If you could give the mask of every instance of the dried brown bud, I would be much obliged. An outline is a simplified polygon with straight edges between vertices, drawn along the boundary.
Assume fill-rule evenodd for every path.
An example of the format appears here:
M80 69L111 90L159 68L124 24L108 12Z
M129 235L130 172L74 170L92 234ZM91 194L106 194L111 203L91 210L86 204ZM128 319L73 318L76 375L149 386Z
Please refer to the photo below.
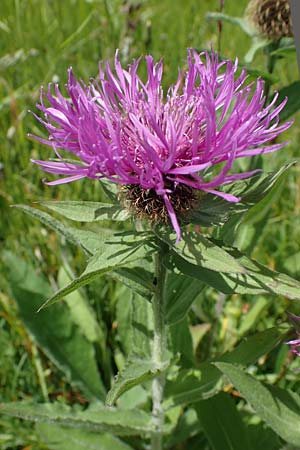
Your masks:
M250 0L250 1L246 10L246 17L253 23L259 34L263 35L263 36L276 41L284 37L293 37L291 19L290 4L288 0Z

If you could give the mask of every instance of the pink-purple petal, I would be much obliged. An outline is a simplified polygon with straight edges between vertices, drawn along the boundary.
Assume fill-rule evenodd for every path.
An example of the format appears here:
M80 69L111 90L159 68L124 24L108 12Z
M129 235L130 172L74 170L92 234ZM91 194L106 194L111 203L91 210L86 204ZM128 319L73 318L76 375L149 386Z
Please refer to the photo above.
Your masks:
M32 113L46 130L46 137L30 136L42 143L52 147L60 160L59 149L69 152L79 158L85 165L71 164L62 161L52 162L34 160L44 171L67 177L46 183L53 185L70 182L83 178L106 178L117 184L138 184L144 189L154 189L164 201L178 240L180 236L179 220L176 215L169 195L179 182L201 191L218 195L230 202L236 202L240 199L219 189L225 184L254 176L258 171L249 171L236 174L231 172L233 164L236 159L277 151L288 142L273 143L275 139L290 127L293 122L279 123L279 115L286 103L286 99L276 106L278 92L269 104L265 107L264 81L260 78L251 83L246 84L247 74L245 68L238 77L238 61L219 61L218 53L198 52L188 48L186 72L179 72L176 84L171 86L164 97L162 86L163 65L161 60L156 64L151 55L146 56L147 78L144 83L137 74L141 59L136 60L127 68L122 68L117 51L113 64L99 64L99 78L86 85L76 79L70 67L66 86L67 97L60 92L58 85L48 86L47 90L41 90L41 99L37 106L42 117ZM213 176L201 173L209 167L214 167Z

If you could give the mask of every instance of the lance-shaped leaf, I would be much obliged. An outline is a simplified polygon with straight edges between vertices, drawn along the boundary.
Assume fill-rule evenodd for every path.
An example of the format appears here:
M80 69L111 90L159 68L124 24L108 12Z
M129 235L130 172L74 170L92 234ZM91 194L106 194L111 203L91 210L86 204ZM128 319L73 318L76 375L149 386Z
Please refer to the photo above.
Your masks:
M220 393L219 394L207 400L202 401L196 404L195 407L200 423L203 428L212 449L215 450L250 450L250 445L248 440L246 427L239 412L237 410L235 403L228 394Z
M15 205L13 206L21 210L32 217L38 220L51 229L56 232L70 242L82 248L87 254L92 255L99 249L100 249L102 245L101 238L103 239L104 230L101 230L101 237L97 234L88 230L83 230L72 227L67 226L47 213L39 209L35 208L25 205ZM107 230L104 234L108 234Z
M244 58L244 62L248 65L250 65L253 61L254 57L258 50L267 48L269 47L271 42L268 38L264 38L261 36L253 36L252 40L252 44L248 51L245 55ZM275 80L272 76L271 82Z
M103 330L101 330L98 322L97 321L95 312L82 292L83 291L75 291L65 298L63 302L67 305L71 320L77 325L81 332L90 342L97 343L101 341L102 345L106 346ZM64 266L60 267L58 274L57 281L60 288L68 284L73 278L71 269L64 260Z
M252 23L245 19L247 18L230 16L220 12L210 12L206 14L206 18L210 20L221 21L229 23L237 26L246 33L246 34L251 37L258 33L257 32Z
M280 47L276 49L271 52L271 56L282 57L290 57L294 58L296 53L296 47L294 43L291 42L293 42L292 40L289 44L283 47L279 46Z
M117 184L113 183L109 180L104 178L100 179L99 180L99 181L104 192L108 199L113 203L118 202L118 200L119 188Z
M84 336L81 329L74 321L66 304L62 303L40 313L36 315L36 310L40 307L45 297L51 294L52 290L50 285L41 275L37 275L33 267L21 259L9 252L4 252L3 262L7 268L12 294L18 306L19 314L34 340L57 367L64 372L68 380L74 387L78 388L90 399L99 398L105 400L105 390L98 370L96 357L93 343ZM101 343L105 347L105 342Z
M170 348L174 355L177 355L178 360L178 364L182 368L195 368L195 361L193 349L193 342L188 319L186 316L184 319L177 323L169 327L170 344Z
M85 222L94 222L106 220L120 221L124 221L130 218L130 213L119 204L114 204L86 201L42 201L40 204L64 217L74 221Z
M215 20L228 23L238 27L250 37L252 41L251 47L250 48L244 57L244 62L248 65L252 62L257 51L264 48L269 46L271 42L270 39L264 37L257 33L257 30L251 21L246 18L248 17L236 17L225 14L221 12L210 12L206 14L206 18L210 20ZM261 73L263 74L253 75L257 78L259 75L264 79L274 83L274 76L266 72ZM247 72L251 75L251 68L247 68ZM238 64L238 65L242 70L244 67L244 65Z
M232 204L230 204L220 197L210 194L206 194L201 200L198 207L192 210L191 211L188 219L190 223L198 225L205 227L215 226L219 226L225 224L233 213L237 212L237 204L234 209ZM245 206L238 205L239 209L245 210Z
M174 324L182 320L189 310L192 304L201 292L205 285L206 284L198 280L173 272L168 274L166 285L166 301L165 308L166 320L169 325Z
M111 408L99 408L93 411L76 412L64 405L42 404L37 404L21 402L14 402L10 403L0 403L0 413L26 420L51 424L68 427L85 429L91 432L100 432L104 431L113 433L120 436L141 435L151 432L152 428L151 420L151 416L141 410L136 409L126 410Z
M209 398L217 394L223 386L224 381L222 377L222 373L212 364L207 362L200 365L198 369L181 370L175 378L167 382L165 393L166 394L165 407L171 407L177 405L190 403ZM275 328L271 328L246 339L241 342L236 349L221 356L218 360L221 361L246 365L253 363L260 357L270 352L283 338L284 332Z
M107 328L103 321L101 321L101 326L97 320L95 311L91 306L86 296L82 290L77 290L64 298L64 304L68 306L67 312L69 316L69 320L76 324L83 336L84 336L97 347L97 362L101 369L106 381L110 380L112 371L111 362L107 348L107 343L106 339L107 335ZM74 276L72 270L65 259L63 259L63 265L59 270L57 279L58 285L60 288L64 286L72 280ZM45 298L45 292L41 299L43 302ZM39 320L40 315L35 315L36 319ZM51 310L48 309L47 312Z
M276 184L279 179L286 173L289 168L293 166L297 162L294 160L289 162L281 167L276 171L256 176L251 179L242 181L240 184L234 185L232 187L231 193L242 196L241 202L249 207L255 205L266 197Z
M114 381L111 390L107 393L106 404L111 407L121 395L130 389L144 382L152 379L162 372L162 371L166 370L169 365L169 361L166 361L164 365L158 368L154 365L153 361L149 360L149 361L137 358L131 358L127 363L124 368L117 376Z
M249 276L250 280L250 285L254 282L258 288L266 292L284 296L292 300L300 300L300 283L296 280L284 274L274 271L243 254L237 248L223 247L229 253L245 268L247 275L240 277L245 279L247 284Z
M270 428L268 427L262 422L248 424L247 429L247 434L249 438L251 447L256 450L258 449L271 450L298 450L294 446L282 447L282 441L278 435Z
M196 412L191 408L189 408L181 415L176 426L176 427L172 433L167 439L165 443L165 448L180 448L179 445L184 445L185 441L201 432L201 426L199 423ZM199 443L199 440L196 441Z
M146 266L147 268L141 266L134 262L126 267L122 267L109 273L108 275L124 284L133 291L142 297L150 301L152 297L155 290L155 287L153 283L154 275L151 270L151 265L153 261L143 260L143 266Z
M207 194L202 197L197 208L191 211L189 222L203 226L223 225L225 223L234 215L239 215L243 214L256 204L266 197L266 196L273 188L277 181L296 161L291 161L276 171L270 173L266 173L232 184L228 190L228 192L241 198L241 200L238 204L234 203L230 203L218 196Z
M183 233L181 240L174 247L173 243L175 239L175 235L162 232L157 236L169 246L170 250L184 259L187 263L195 265L200 268L208 269L213 271L225 273L244 273L245 269L229 254L219 246L199 233L191 232L187 233ZM166 254L166 264L170 254Z
M39 423L35 426L42 443L47 445L51 450L133 450L132 447L127 444L115 436L107 433L94 433L84 430L62 427L51 424L43 423Z
M175 378L167 379L165 390L165 395L164 406L166 410L175 406L181 405L185 405L209 398L214 396L221 390L223 385L222 374L213 366L209 363L200 364L199 369L186 369L180 370Z
M119 233L108 239L105 239L101 242L102 246L88 262L87 267L81 275L66 286L58 291L45 302L41 309L54 303L75 290L91 282L105 273L127 265L137 260L145 258L146 254L146 244L150 242L143 236L133 235L132 233Z
M300 446L300 409L299 398L295 398L294 394L288 392L283 390L269 388L265 385L250 375L244 372L242 368L228 363L218 362L214 364L223 374L227 376L230 381L252 406L258 415L278 434L286 441L296 446Z
M16 207L32 217L37 219L54 231L65 238L66 240L79 247L88 255L94 255L99 250L101 251L103 243L103 239L112 235L113 230L101 229L101 234L90 231L67 226L44 211L24 205L14 205ZM118 280L141 295L149 300L151 299L154 288L153 283L153 276L151 272L151 264L145 264L145 260L142 268L134 263L130 264L126 267L121 268L108 273L108 275Z
M116 318L118 330L118 339L120 342L123 352L127 356L133 355L139 360L150 360L152 356L153 326L153 313L151 303L146 301L140 296L133 292L125 286L118 285L117 288L116 295L118 299L116 306Z
M169 269L174 270L174 266L178 268L180 272L193 278L199 279L201 281L226 294L240 293L241 294L254 294L267 293L281 295L293 300L300 300L300 283L296 280L286 275L274 271L243 254L237 249L229 247L221 246L243 268L243 273L230 273L213 271L192 263L184 255L180 256L178 252L171 250L171 258L165 262ZM223 245L219 241L218 245Z
M300 83L299 81L295 81L289 85L282 88L279 92L278 102L284 100L287 96L288 100L288 101L285 107L280 114L280 119L283 121L287 119L292 115L297 112L300 108L300 100L299 95Z
M152 358L153 338L153 333L154 323L152 306L149 302L145 302L144 299L134 293L131 297L130 331L131 333L131 344L130 353L142 359L148 359ZM129 328L127 323L127 330Z

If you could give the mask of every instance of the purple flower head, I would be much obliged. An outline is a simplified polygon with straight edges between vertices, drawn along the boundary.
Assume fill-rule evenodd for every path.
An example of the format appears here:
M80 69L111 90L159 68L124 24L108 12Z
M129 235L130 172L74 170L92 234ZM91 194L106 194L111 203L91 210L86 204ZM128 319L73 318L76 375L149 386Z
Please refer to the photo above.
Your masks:
M300 317L293 314L289 312L286 312L289 321L292 325L298 338L299 339L294 339L287 342L285 343L290 346L291 350L292 353L298 355L296 356L300 356Z
M113 70L108 62L104 67L100 64L98 81L91 81L87 86L76 80L70 68L67 86L68 99L62 95L57 85L41 92L41 101L37 106L44 115L44 119L36 116L49 132L48 140L34 136L38 141L52 146L60 162L34 160L45 171L66 177L47 183L52 185L74 181L84 177L108 179L115 183L138 188L156 198L164 208L179 240L180 232L176 194L178 189L211 193L222 197L229 202L238 202L239 198L219 190L222 185L253 176L257 171L230 174L235 159L275 151L283 147L285 143L265 145L289 127L291 122L279 126L279 114L287 100L276 106L277 94L269 105L265 108L264 82L260 79L250 84L245 83L247 77L245 69L237 77L238 61L219 61L217 53L199 53L189 48L187 56L187 71L179 73L176 84L172 85L164 96L161 83L163 71L162 61L155 63L150 55L145 57L148 76L145 84L138 75L139 59L126 69L122 68L116 52ZM79 161L74 163L63 161L58 149L65 150L75 155ZM207 169L218 166L207 179Z

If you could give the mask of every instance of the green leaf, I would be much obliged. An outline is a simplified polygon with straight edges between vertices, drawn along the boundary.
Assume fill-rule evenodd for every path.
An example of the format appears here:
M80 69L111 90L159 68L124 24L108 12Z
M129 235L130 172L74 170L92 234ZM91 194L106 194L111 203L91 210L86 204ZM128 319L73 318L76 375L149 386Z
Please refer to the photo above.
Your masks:
M277 48L276 48L272 50L270 55L273 56L279 57L292 56L294 57L296 52L296 48L293 37L289 38L285 37L287 38L282 38L277 45Z
M266 426L264 423L260 422L261 423L249 424L247 427L247 433L249 437L251 448L257 449L270 450L293 450L292 448L282 447L282 442L278 435L275 434L272 429Z
M265 81L270 82L271 85L279 81L278 76L272 73L270 73L266 71L262 71L261 69L255 68L251 65L245 63L247 61L238 63L238 67L241 69L245 68L245 65L247 70L247 75L248 73L250 80L251 78L255 80L259 77L260 77ZM264 41L263 46L267 45L266 44L266 41Z
M113 203L118 202L119 187L118 186L116 183L112 183L110 180L103 178L101 179L99 179L99 181L104 192L108 199Z
M101 251L103 246L103 239L107 238L112 236L112 230L101 229L101 234L100 235L88 230L84 230L66 226L62 223L48 214L38 209L23 205L16 205L14 206L35 218L36 218L56 232L60 234L70 242L82 248L88 255L94 255L97 251ZM151 299L154 288L152 283L153 279L153 275L149 271L150 265L144 261L143 267L137 266L133 264L129 267L124 267L117 269L112 273L108 275L120 281L144 297Z
M210 194L207 194L202 197L200 202L198 208L191 210L189 217L189 222L193 224L199 225L204 227L217 226L223 225L229 219L231 211L233 211L234 206L219 196L214 195Z
M172 378L167 380L165 388L165 394L164 407L166 410L178 405L185 405L209 398L217 394L221 390L223 383L221 373L213 366L209 363L200 364L199 369L184 369L179 371L177 375Z
M285 47L279 48L271 52L271 56L278 56L282 57L289 56L294 57L296 52L296 46L292 44L292 45L287 46Z
M234 282L241 283L242 288L245 281L245 287L247 293L248 283L251 291L253 287L257 292L258 288L262 292L275 294L284 296L292 300L300 300L300 283L296 280L284 274L274 271L273 271L254 260L241 253L238 249L225 247L228 253L238 260L241 265L245 268L246 274L241 276L238 275L239 279L235 279Z
M149 398L151 394L149 390L147 384L145 388L141 385L137 385L128 391L123 394L118 400L118 407L125 409L129 409L141 407L142 409L149 404Z
M96 315L93 309L90 305L82 290L73 291L73 292L64 298L64 302L67 306L71 321L77 325L80 331L88 340L94 344L97 352L98 362L107 381L110 380L110 376L112 371L111 362L107 348L107 330L103 320L100 325L96 318ZM70 282L74 276L70 267L64 257L63 259L63 266L59 269L57 282L59 287L62 288Z
M130 214L127 210L123 209L121 205L87 201L41 201L40 204L70 220L82 222L94 222L106 220L120 221L124 221L130 218Z
M212 449L215 450L250 450L249 443L247 437L246 428L240 415L237 410L234 402L227 393L221 393L213 397L195 404L195 408L200 422L203 428Z
M97 343L104 340L103 332L100 328L99 324L96 319L94 311L91 307L86 299L79 290L73 292L64 298L64 301L68 307L69 312L71 320L78 326L82 333L90 342ZM67 285L71 281L72 277L70 266L65 265L60 268L58 274L58 286L61 288Z
M256 54L258 50L267 48L270 44L270 40L266 38L262 38L261 36L257 36L253 35L252 42L252 44L250 48L244 57L244 60L247 65L252 63L255 55Z
M179 322L175 324L170 326L171 345L173 353L176 355L176 353L180 353L180 366L184 368L191 367L195 367L195 362L193 348L193 342L187 318L186 317Z
M158 237L163 241L169 245L171 252L180 256L186 263L195 265L200 269L209 269L213 271L224 273L244 273L244 268L230 255L219 246L199 233L193 232L183 233L180 242L174 246L172 245L173 239L173 233L169 236L162 232ZM169 254L167 254L165 259L169 258Z
M268 389L268 387L250 375L246 373L240 368L231 364L222 362L218 362L214 364L223 374L227 376L230 381L239 391L252 406L258 415L279 435L288 442L294 445L300 446L300 411L299 402L295 402L295 398L286 391Z
M262 356L267 354L274 348L281 343L286 334L287 329L279 329L274 327L258 333L252 336L243 339L239 345L235 349L230 352L226 352L221 358L218 358L218 361L222 361L234 363L243 365L247 365L251 364L255 362Z
M121 395L132 388L144 382L152 379L163 371L166 370L169 365L168 361L161 367L156 367L153 362L154 361L149 361L132 357L126 364L124 368L117 376L114 381L111 389L108 393L106 399L106 405L112 406Z
M19 209L31 216L31 217L36 218L69 241L84 250L89 255L94 255L97 251L102 250L103 244L103 239L112 236L112 230L101 229L101 234L100 235L88 230L84 230L66 226L62 223L48 214L38 209L23 205L14 205ZM150 300L154 291L153 280L153 276L151 272L149 272L151 265L144 260L143 267L141 267L135 264L130 264L130 267L123 267L108 273L109 276L125 284L139 294Z
M36 429L41 440L50 450L126 450L133 450L130 446L118 438L107 433L91 433L87 431L75 429L71 429L54 425L50 425L45 423L37 423Z
M190 328L191 335L192 335L193 349L194 354L196 354L198 348L205 335L210 331L212 327L212 323L200 323L191 327Z
M179 419L178 423L175 429L172 433L168 438L165 444L165 448L177 448L179 444L182 444L190 438L199 433L200 429L200 425L197 416L196 412L190 408L183 413Z
M122 267L107 274L112 278L117 280L129 288L142 297L150 301L152 297L155 290L155 287L153 283L154 276L152 271L151 262L147 261L144 258L143 263L143 267L139 266L138 263L133 263L128 267Z
M286 185L285 176L281 176L278 180L273 189L270 190L259 203L255 204L249 211L247 211L243 219L243 222L235 234L235 241L233 241L235 246L239 247L239 242L243 243L242 249L247 249L247 253L250 254L256 245L258 235L262 234L268 222L268 217L272 212L271 210L274 204L278 202ZM227 227L227 236L230 232L230 225L229 223L224 226Z
M32 217L37 219L44 224L62 236L70 242L82 248L87 254L92 255L99 249L101 248L103 238L104 238L103 234L107 235L108 233L101 230L101 240L98 234L87 230L82 230L75 228L66 226L61 222L54 218L50 215L36 208L24 205L15 205L13 206L24 212Z
M153 333L153 312L151 304L141 297L137 294L133 294L131 304L131 316L130 320L131 330L131 353L139 357L149 359L152 355Z
M205 285L204 283L196 279L192 279L189 277L176 273L172 272L167 275L166 290L165 311L166 317L166 321L169 325L174 324L182 320L188 312L192 304L201 292Z
M294 81L294 82L287 86L286 86L279 91L278 103L288 97L288 102L280 113L280 119L283 121L287 120L290 116L297 112L300 108L300 98L299 94L300 88L300 81Z
M282 262L285 269L290 272L293 276L300 277L300 251L296 253L291 255L284 259L284 261Z
M242 316L241 323L238 329L238 336L242 336L252 329L253 329L255 324L260 320L263 310L267 307L269 303L267 299L264 297L259 296L255 300L254 304L246 314Z
M237 196L241 197L241 201L237 204L228 202L220 197L211 194L207 194L202 197L198 208L191 211L190 222L202 226L207 227L217 225L223 225L232 217L243 214L259 202L264 199L274 186L277 181L296 161L292 161L283 166L279 170L269 173L265 173L250 178L250 179L237 182L232 184L229 188L227 192Z
M132 332L131 323L133 303L133 292L126 286L121 284L117 284L116 287L115 296L117 300L115 310L116 311L115 315L117 326L117 336L120 343L121 350L125 357L132 353Z
M152 428L151 423L151 416L141 410L136 409L128 410L124 410L112 408L99 408L94 411L75 412L65 405L45 404L37 404L21 402L14 402L10 403L0 403L0 413L30 421L46 423L61 426L88 430L90 432L100 432L105 431L113 433L120 436L141 435L151 432Z
M64 372L70 383L80 389L90 398L105 398L105 390L98 371L94 347L90 341L84 337L80 329L73 321L67 306L63 303L36 315L36 311L43 301L46 295L51 295L51 287L40 274L38 277L32 266L9 252L4 252L3 261L7 268L12 294L18 306L20 317L36 342L55 365Z
M105 273L119 268L128 265L132 262L145 257L145 244L148 242L144 236L140 237L131 233L119 233L108 239L105 239L101 242L102 246L88 262L87 267L81 275L66 286L58 291L45 302L40 309L55 303L65 296L77 289L91 282Z
M129 354L128 361L119 373L113 384L106 401L108 405L112 405L123 393L144 382L151 379L169 366L169 360L167 355L166 360L162 367L156 367L151 359L152 353L153 327L153 314L151 304L124 286L119 286L117 293L117 302L116 313L118 328L118 333L121 345L125 353Z
M174 270L174 266L178 268L180 272L191 277L199 280L226 294L240 293L241 294L261 294L265 293L281 295L293 300L300 300L300 283L287 275L273 271L254 260L244 255L237 249L225 246L219 241L219 245L243 268L244 273L234 273L216 272L191 263L184 258L180 257L178 253L172 252L170 260L166 262L170 270Z
M170 407L177 405L190 403L209 398L218 393L223 385L222 373L215 368L211 363L201 363L198 369L181 370L175 378L167 382L165 393L166 397L165 406ZM284 333L275 328L272 328L243 340L236 349L221 356L218 360L245 365L254 363L257 359L271 351L283 339Z
M233 185L231 192L242 197L242 203L248 206L253 206L255 205L266 197L274 187L279 179L286 173L288 169L294 165L298 161L294 160L287 163L281 167L277 170L269 173L265 173L239 183L237 185Z
M242 17L235 17L227 15L223 13L215 12L210 12L206 14L206 18L209 20L221 21L229 23L237 26L249 36L251 37L257 33L255 29L251 23L249 21Z

